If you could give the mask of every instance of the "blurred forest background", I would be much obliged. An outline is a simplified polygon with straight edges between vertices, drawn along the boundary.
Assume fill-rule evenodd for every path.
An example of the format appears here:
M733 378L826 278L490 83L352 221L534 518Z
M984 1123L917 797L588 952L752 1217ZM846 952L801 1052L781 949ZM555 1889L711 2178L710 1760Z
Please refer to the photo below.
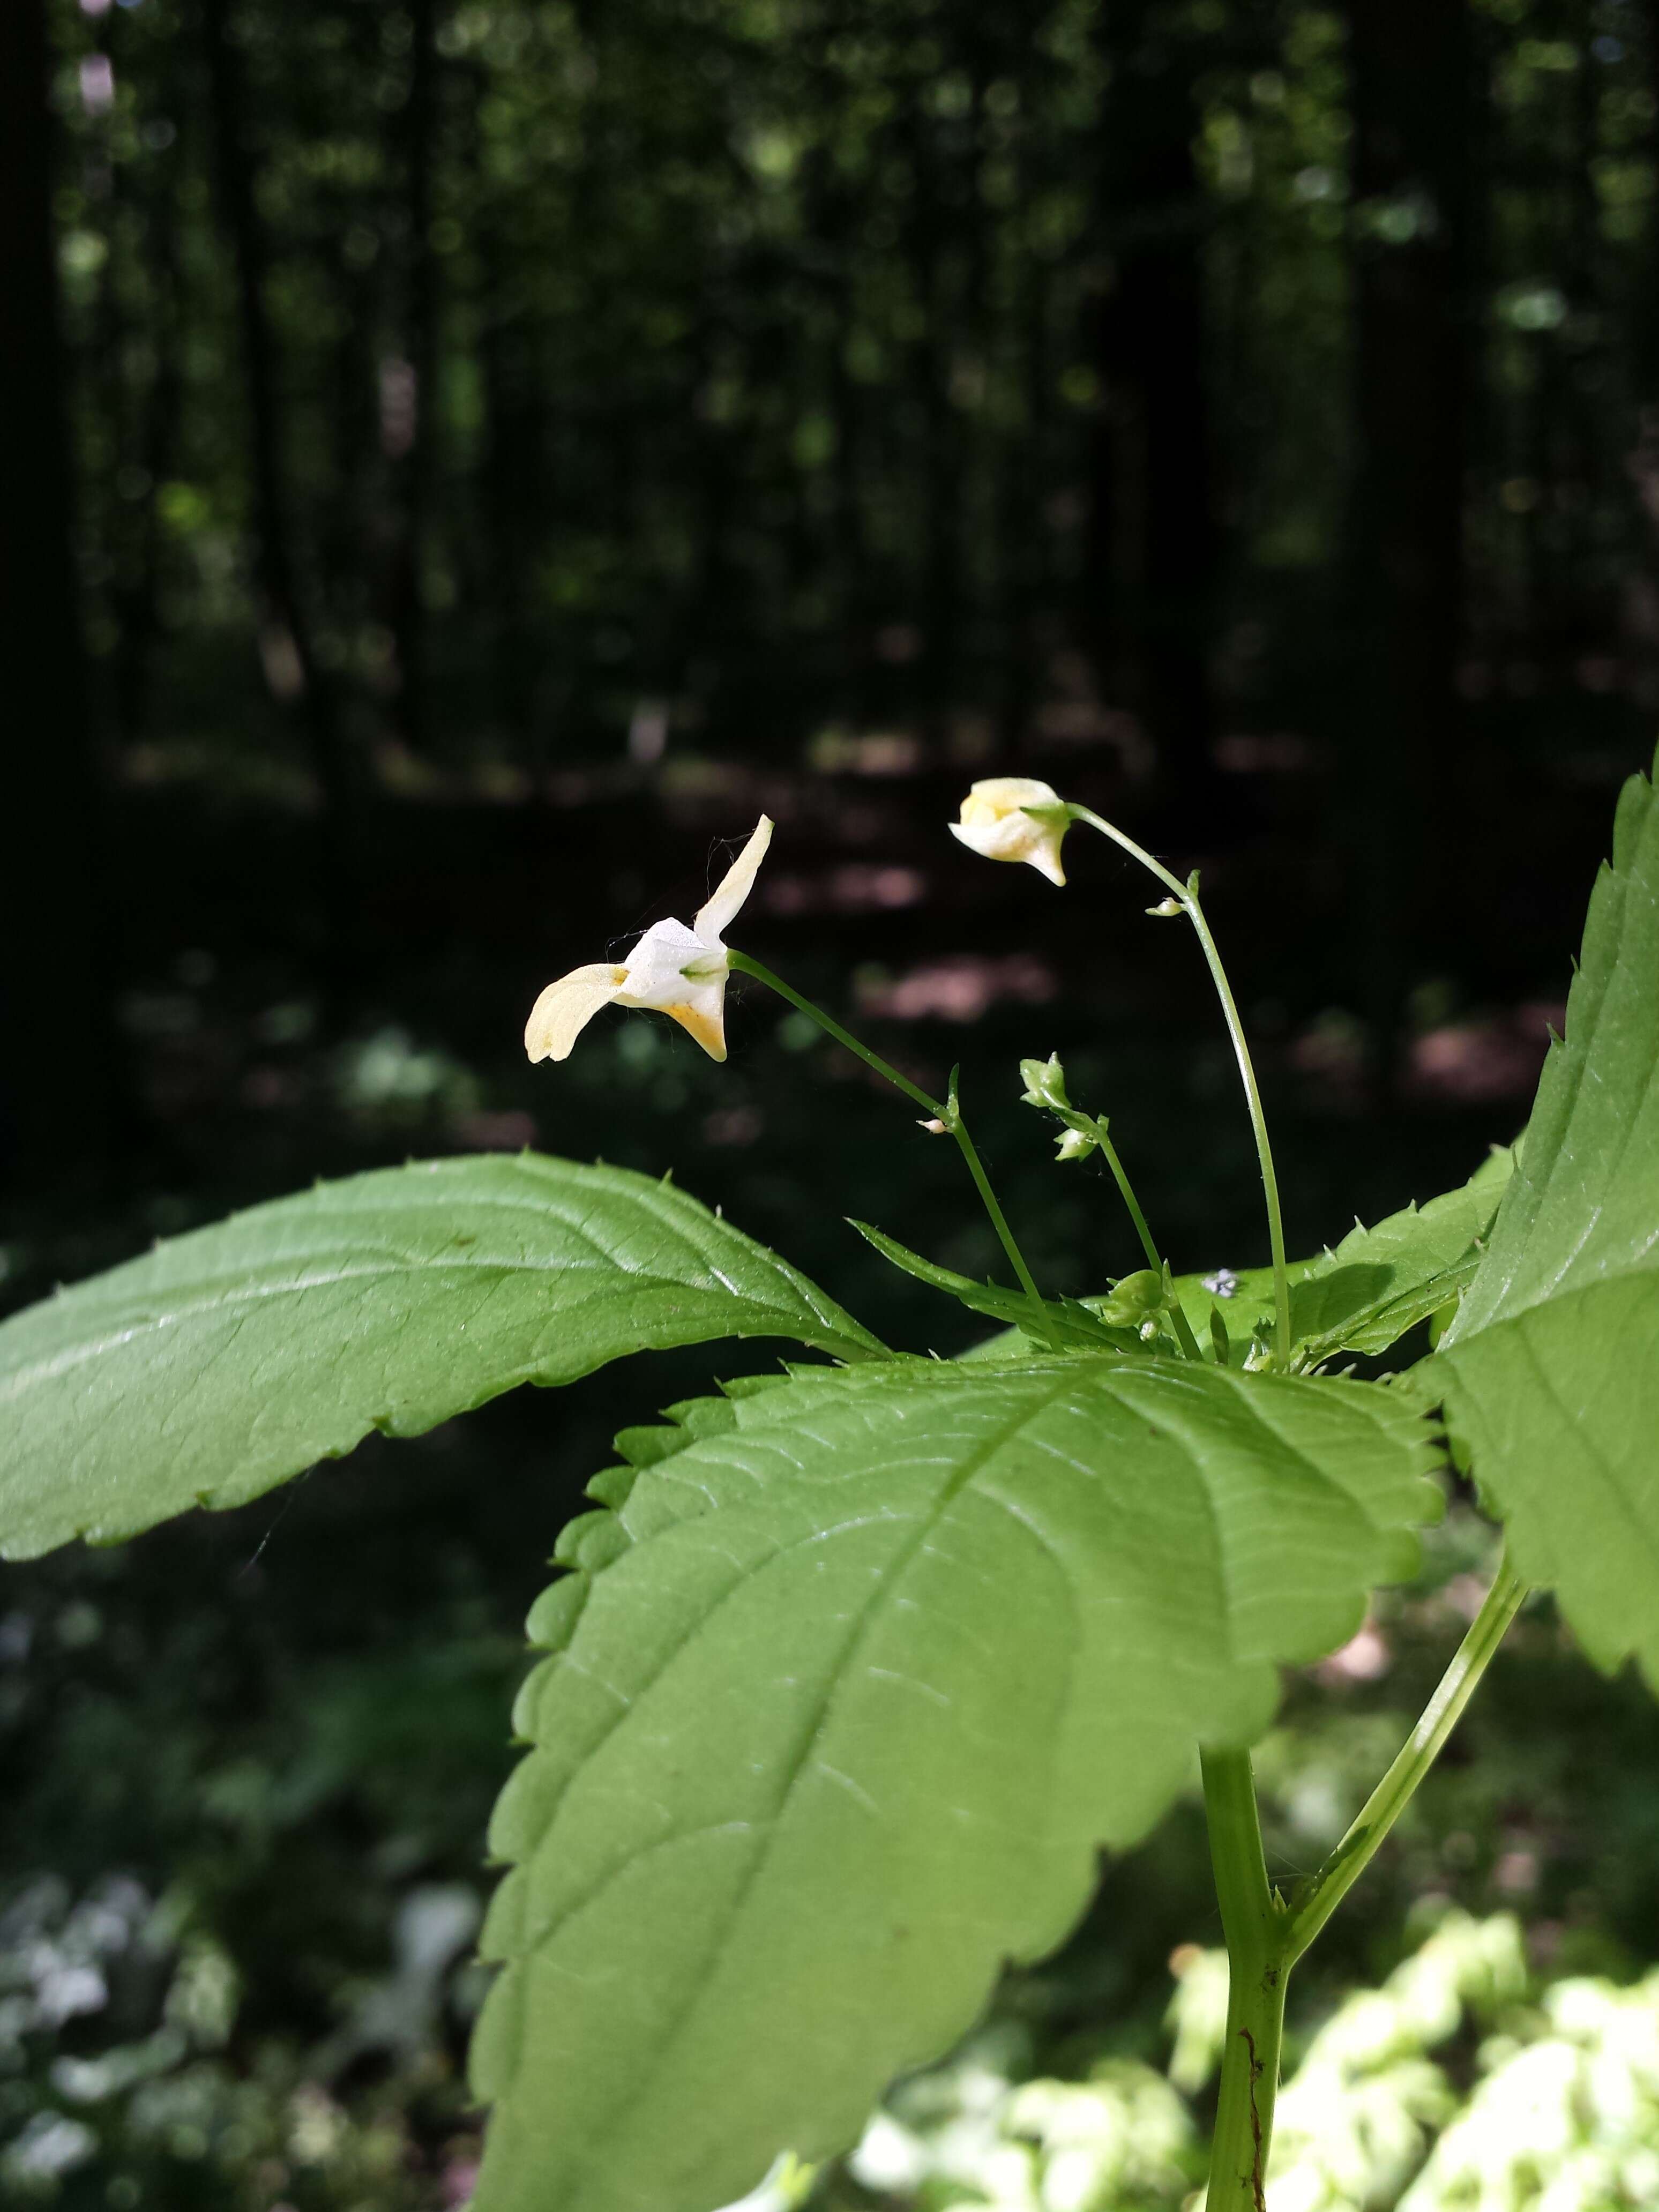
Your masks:
M0 1297L8 1305L230 1206L413 1152L531 1144L662 1170L789 1254L895 1342L961 1349L963 1316L890 1273L841 1223L854 1211L959 1267L991 1272L951 1160L798 1018L735 994L729 1064L627 1018L591 1030L566 1067L530 1071L518 1035L550 976L694 904L763 806L781 825L744 941L936 1089L963 1061L965 1097L1037 1273L1056 1289L1136 1264L1108 1185L1070 1170L1018 1106L1014 1061L1066 1054L1075 1097L1110 1115L1154 1223L1178 1267L1262 1258L1248 1126L1187 933L1103 846L1055 893L954 846L945 824L973 775L1018 772L1112 813L1183 869L1196 864L1261 1055L1295 1244L1459 1181L1524 1118L1620 782L1659 721L1659 21L1651 0L14 0L0 13L0 638L8 742L0 847ZM477 2144L457 2065L521 1621L582 1482L651 1407L767 1363L764 1346L630 1364L557 1399L528 1394L415 1443L368 1445L272 1501L0 1577L0 2202L430 2212L464 2203ZM1573 2067L1629 2063L1632 2150L1552 2209L1659 2202L1659 1724L1631 1682L1596 1682L1535 1605L1376 1876L1346 1908L1292 2000L1292 2060L1334 2063L1294 2207L1473 2203L1489 2153L1455 2134L1508 2063L1533 2082L1499 2130L1519 2161L1507 2206L1596 2132ZM910 2094L824 2201L914 2204L1028 2187L1054 2212L1179 2203L1202 2127L1206 1948L1218 1940L1194 1809L1111 1871L1090 1924L1055 1963L1010 1978L979 2057ZM1490 1545L1467 1499L1431 1545L1420 1582L1293 1688L1262 1767L1278 1865L1307 1867L1343 1829L1462 1632ZM1009 2085L1107 2064L1096 2134L1139 2147L1048 2188L1071 2110ZM1557 2112L1559 2140L1513 2151L1516 2110Z

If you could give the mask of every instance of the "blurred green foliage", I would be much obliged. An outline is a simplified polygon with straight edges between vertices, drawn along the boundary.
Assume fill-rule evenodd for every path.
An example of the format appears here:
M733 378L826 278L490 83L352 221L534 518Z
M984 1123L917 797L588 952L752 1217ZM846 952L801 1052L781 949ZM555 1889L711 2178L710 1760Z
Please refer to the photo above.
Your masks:
M372 824L360 852L379 957L333 1002L319 975L308 862L287 824L312 794L289 726L292 668L268 635L262 660L250 548L257 536L233 251L216 151L223 126L189 0L55 7L64 150L55 194L80 483L76 521L99 726L118 740L122 942L112 950L145 1136L125 1179L72 1204L25 1190L8 1202L0 1282L9 1304L234 1204L409 1152L525 1142L661 1171L777 1243L891 1341L962 1348L943 1302L913 1297L838 1219L855 1209L964 1273L995 1266L988 1231L957 1225L956 1165L792 1020L738 1005L732 1062L641 1022L597 1031L555 1085L516 1061L516 1026L536 983L638 922L653 840L753 817L733 756L764 750L796 801L792 836L812 848L769 925L792 977L941 1087L952 1060L1034 1267L1083 1293L1134 1263L1134 1247L1092 1167L1054 1178L1012 1073L1019 1054L1059 1048L1133 1170L1180 1267L1261 1258L1247 1130L1219 1112L1224 1047L1113 888L1080 889L1062 921L910 866L965 775L1000 743L1146 766L1130 716L1145 647L1134 511L1147 480L1139 406L1103 324L1124 271L1171 240L1200 272L1225 585L1210 660L1228 724L1229 829L1273 836L1218 872L1223 939L1249 986L1297 1249L1460 1181L1524 1111L1523 1072L1506 1087L1436 1092L1433 1110L1369 1130L1356 1187L1351 1075L1365 1042L1352 962L1316 926L1341 896L1320 745L1352 726L1345 538L1364 426L1352 404L1355 292L1366 254L1396 272L1425 245L1434 195L1364 197L1343 12L1296 0L930 7L926 0L238 1L284 483L319 665L382 782L412 801L462 787L488 819L434 808ZM464 2198L477 2138L458 2083L477 1984L464 1960L487 1812L509 1766L521 1616L611 1430L765 1357L659 1361L547 1401L512 1401L239 1513L9 1571L0 1587L0 2196L112 2212L435 2212ZM1435 881L1434 907L1462 933L1413 980L1415 1028L1480 1052L1505 1035L1481 1007L1495 991L1555 993L1605 823L1602 788L1644 753L1658 698L1651 433L1639 421L1659 392L1655 10L1640 0L1477 0L1462 136L1474 170L1460 324L1465 621L1459 666L1483 822L1513 873L1492 896L1494 861L1475 850ZM1650 2112L1648 1963L1659 1957L1659 1729L1640 1689L1589 1674L1544 1606L1523 1615L1443 1765L1301 1973L1292 1996L1293 2063L1323 2048L1349 2070L1326 2148L1387 2130L1389 2188L1436 2142L1421 2203L1533 2205L1540 2173L1571 2171L1563 2206L1652 2201L1641 2164L1583 2132L1602 2084L1630 2083L1627 2117ZM1107 1872L1096 1911L1064 1954L1001 1990L984 2041L896 2098L937 2202L962 2130L1047 2212L1178 2201L1203 2137L1201 2034L1183 2010L1168 2081L1172 1956L1195 2005L1218 1926L1195 1802ZM1491 1563L1466 1500L1436 1539L1420 1583L1389 1597L1343 1662L1300 1680L1260 1760L1275 1872L1306 1872L1340 1835L1424 1700ZM1424 1929L1521 1923L1526 1976L1498 2013L1459 1996L1457 2023L1376 2070L1342 2056ZM1155 106L1191 180L1153 193L1119 168L1127 124ZM1292 901L1316 943L1286 956L1267 921ZM199 777L199 816L161 811L155 784ZM817 2185L849 2206L882 2201L854 2169ZM614 786L557 781L632 744Z
M1109 709L1159 625L1185 624L1249 723L1299 712L1352 641L1342 555L1358 448L1376 430L1352 415L1353 290L1365 258L1452 252L1467 433L1467 696L1527 701L1564 683L1605 731L1654 696L1646 493L1653 465L1637 418L1654 396L1655 26L1638 0L1474 0L1453 81L1421 88L1466 182L1426 174L1379 196L1356 179L1358 83L1340 9L1297 0L1054 0L1011 12L914 0L409 0L407 4L239 0L227 18L243 114L228 114L186 0L58 1L58 106L71 142L57 196L82 482L82 557L103 705L127 741L164 740L175 769L205 754L273 794L298 773L257 697L246 552L256 513L231 234L216 181L228 139L247 166L259 230L278 459L318 669L349 706L355 736L520 776L596 748L773 719L791 730L955 705L1014 728L1040 704L1057 732L1109 729L1073 648L1090 653ZM1197 283L1215 470L1165 483L1138 426L1150 364L1110 316L1149 259L1165 289ZM1177 609L1155 552L1130 550L1146 469L1182 530L1224 529L1225 626L1212 633L1196 541ZM295 683L274 633L261 646L271 696L292 700ZM1184 375L1176 325L1144 337Z

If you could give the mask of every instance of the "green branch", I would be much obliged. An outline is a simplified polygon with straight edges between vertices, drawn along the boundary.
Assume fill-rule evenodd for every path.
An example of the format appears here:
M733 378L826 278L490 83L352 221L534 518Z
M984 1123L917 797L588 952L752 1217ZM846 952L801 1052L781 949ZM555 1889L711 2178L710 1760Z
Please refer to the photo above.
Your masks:
M1072 804L1066 810L1070 818L1097 830L1138 861L1170 890L1171 897L1166 908L1154 911L1184 912L1194 927L1216 988L1243 1082L1256 1147L1266 1200L1275 1294L1277 1350L1281 1364L1288 1364L1291 1344L1287 1266L1279 1196L1264 1109L1243 1025L1226 973L1198 896L1195 876L1184 884L1123 831L1085 807Z
M1167 1263L1159 1251L1115 1146L1105 1133L1103 1123L1097 1123L1097 1139L1133 1222L1148 1261L1166 1285L1170 1279ZM1171 1324L1183 1354L1191 1360L1201 1360L1203 1356L1185 1313L1176 1298L1169 1308Z
M1034 1322L1053 1351L1063 1348L1042 1298L994 1192L960 1111L954 1070L946 1102L935 1100L826 1013L750 956L732 950L727 957L731 970L747 974L776 993L911 1100L924 1108L933 1121L954 1137L1002 1248L1033 1310Z
M1444 1747L1527 1594L1527 1585L1512 1571L1505 1554L1486 1596L1408 1740L1339 1844L1296 1899L1286 1923L1286 1960L1300 1958L1375 1854Z

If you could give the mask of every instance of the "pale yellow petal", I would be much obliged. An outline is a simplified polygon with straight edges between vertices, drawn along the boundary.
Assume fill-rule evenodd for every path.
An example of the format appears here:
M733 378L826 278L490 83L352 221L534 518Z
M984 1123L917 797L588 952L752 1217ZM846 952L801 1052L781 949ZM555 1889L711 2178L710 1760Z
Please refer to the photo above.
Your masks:
M717 1003L712 1011L708 1006L689 1002L664 1006L658 1009L683 1026L714 1060L723 1063L728 1056L723 1026L723 1008Z
M604 962L583 966L548 985L539 995L532 1009L525 1032L526 1048L532 1063L545 1059L559 1062L568 1057L580 1032L602 1007L616 1000L626 981L627 969Z
M775 824L770 817L762 815L753 833L720 883L695 917L694 927L696 936L706 943L717 941L747 900L758 869L767 852Z
M995 860L1030 864L1056 885L1064 886L1066 879L1060 854L1065 829L1040 823L1021 811L952 823L947 826L958 841L980 855Z
M973 784L960 809L960 820L966 824L985 823L1003 818L1029 805L1048 805L1060 804L1058 793L1047 782L1033 778L1004 776L980 780Z

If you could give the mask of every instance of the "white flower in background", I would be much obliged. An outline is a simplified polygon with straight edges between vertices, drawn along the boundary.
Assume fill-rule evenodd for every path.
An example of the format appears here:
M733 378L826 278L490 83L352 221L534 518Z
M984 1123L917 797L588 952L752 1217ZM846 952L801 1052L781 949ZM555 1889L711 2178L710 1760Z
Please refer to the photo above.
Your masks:
M567 1058L583 1027L607 1004L660 1011L683 1025L714 1060L725 1060L724 1002L730 963L722 936L745 902L770 841L774 823L763 815L742 851L690 927L672 918L659 921L645 932L623 961L581 966L549 985L535 1002L526 1029L526 1048L532 1062Z
M950 824L953 836L978 854L992 860L1029 862L1058 886L1066 883L1060 850L1068 823L1057 816L1038 821L1025 809L1061 809L1065 804L1053 787L1042 781L1020 777L998 777L975 781L962 804L958 822Z

